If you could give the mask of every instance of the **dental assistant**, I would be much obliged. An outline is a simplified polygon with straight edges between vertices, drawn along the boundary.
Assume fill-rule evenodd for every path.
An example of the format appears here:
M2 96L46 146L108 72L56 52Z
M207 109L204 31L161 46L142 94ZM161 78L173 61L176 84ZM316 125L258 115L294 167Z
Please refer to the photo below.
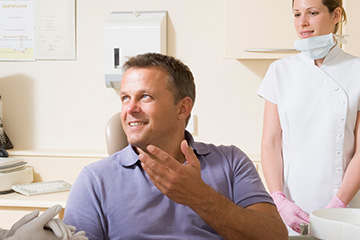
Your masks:
M296 41L295 46L301 53L278 60L271 64L257 93L265 100L263 134L261 148L262 165L267 185L281 216L289 228L289 235L300 231L299 225L303 222L308 222L309 214L314 210L326 208L360 207L359 201L356 195L360 187L360 132L359 128L360 92L360 59L344 52L341 48L333 35L337 32L341 21L346 22L346 14L342 4L342 0L293 0L294 25L300 39Z

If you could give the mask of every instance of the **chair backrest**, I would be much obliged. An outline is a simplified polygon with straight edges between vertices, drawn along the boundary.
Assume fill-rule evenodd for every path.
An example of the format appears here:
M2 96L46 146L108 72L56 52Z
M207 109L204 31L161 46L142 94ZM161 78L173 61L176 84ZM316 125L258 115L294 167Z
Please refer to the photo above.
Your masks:
M121 150L128 145L127 138L123 130L121 122L120 113L121 112L119 112L115 114L108 120L105 131L107 150L108 154L110 155L116 152Z

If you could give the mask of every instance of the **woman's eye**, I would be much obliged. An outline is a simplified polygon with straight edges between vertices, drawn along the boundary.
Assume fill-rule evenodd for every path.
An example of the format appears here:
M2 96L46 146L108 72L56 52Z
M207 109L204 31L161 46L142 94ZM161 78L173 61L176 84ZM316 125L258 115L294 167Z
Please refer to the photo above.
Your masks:
M295 13L294 16L296 18L300 16L300 14L299 13Z
M314 15L313 16L318 14L318 12L310 12L310 15Z

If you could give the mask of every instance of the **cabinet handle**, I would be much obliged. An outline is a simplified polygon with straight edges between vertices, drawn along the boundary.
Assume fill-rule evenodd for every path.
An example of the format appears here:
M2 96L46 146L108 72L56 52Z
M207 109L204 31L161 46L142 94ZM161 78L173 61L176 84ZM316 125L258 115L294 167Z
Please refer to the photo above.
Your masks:
M291 53L295 53L300 52L295 49L244 49L244 52L248 52L261 53L275 53L279 52L284 53L288 52Z

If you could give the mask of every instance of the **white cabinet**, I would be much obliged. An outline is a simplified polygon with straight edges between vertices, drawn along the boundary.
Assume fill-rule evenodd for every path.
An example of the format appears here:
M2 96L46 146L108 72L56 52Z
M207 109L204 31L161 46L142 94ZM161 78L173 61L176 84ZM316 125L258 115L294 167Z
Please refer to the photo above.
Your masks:
M64 209L69 192L68 191L64 192L60 192L45 194L40 195L26 196L16 193L12 193L8 194L0 195L0 227L6 229L10 229L13 224L26 214L36 209L43 212L52 206L58 204L62 205L63 209L59 214L57 218L63 219L64 213Z
M343 26L343 34L346 35L350 35L345 39L347 39L347 43L343 45L343 48L346 52L356 56L360 57L360 32L359 28L360 18L358 14L358 10L360 7L360 2L357 0L346 0L345 2L344 0L344 5L347 15L347 19L348 19L347 23Z
M278 0L276 1L262 0L251 1L247 0L224 0L224 58L247 59L275 59L284 57L291 53L296 53L286 50L293 49L294 45L294 41L298 38L294 29L292 9L292 1L288 0Z

